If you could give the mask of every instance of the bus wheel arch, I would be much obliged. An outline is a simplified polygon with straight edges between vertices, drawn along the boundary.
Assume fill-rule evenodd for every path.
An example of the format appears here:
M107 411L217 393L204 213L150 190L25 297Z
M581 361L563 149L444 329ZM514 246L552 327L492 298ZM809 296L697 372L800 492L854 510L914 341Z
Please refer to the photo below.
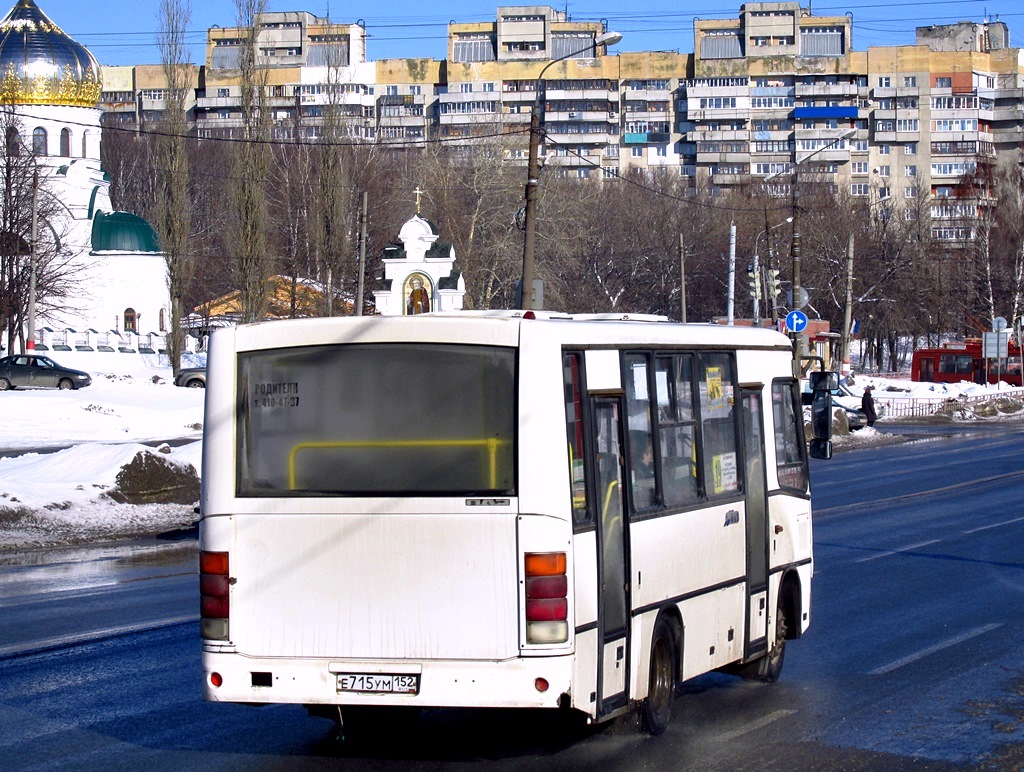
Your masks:
M799 617L800 611L800 582L795 572L788 572L783 577L779 587L773 630L769 633L768 651L756 664L755 677L767 683L775 683L781 675L785 659L786 641L799 637L800 633Z
M650 648L647 696L640 705L641 723L643 730L652 735L660 735L666 730L670 722L673 702L680 672L683 634L682 622L675 608L663 610L657 617L651 638Z

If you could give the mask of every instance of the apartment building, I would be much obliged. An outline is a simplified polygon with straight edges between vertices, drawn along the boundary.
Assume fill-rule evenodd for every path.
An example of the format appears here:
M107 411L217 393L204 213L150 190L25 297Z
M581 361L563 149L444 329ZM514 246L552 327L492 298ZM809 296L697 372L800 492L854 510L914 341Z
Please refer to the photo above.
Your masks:
M709 183L713 192L767 181L772 192L787 195L793 171L872 203L932 195L936 219L955 219L967 206L957 185L965 173L1004 156L1020 164L1024 97L1024 66L1002 21L919 27L914 45L853 49L854 23L850 16L817 16L798 2L743 3L736 18L694 20L693 53L649 52L610 54L598 41L607 30L602 22L571 20L566 13L547 6L501 6L493 22L449 23L446 60L396 59L366 62L366 31L358 24L335 24L307 13L267 13L260 22L257 60L266 73L275 137L319 137L326 114L340 115L348 137L415 147L431 139L467 149L483 139L503 143L510 158L525 163L530 112L539 109L544 129L541 153L549 173L582 178L620 174L631 168L665 170ZM193 121L200 135L232 134L242 123L237 63L244 30L215 27L208 32L206 65L198 71ZM115 120L138 121L159 113L160 68L104 68L104 106Z

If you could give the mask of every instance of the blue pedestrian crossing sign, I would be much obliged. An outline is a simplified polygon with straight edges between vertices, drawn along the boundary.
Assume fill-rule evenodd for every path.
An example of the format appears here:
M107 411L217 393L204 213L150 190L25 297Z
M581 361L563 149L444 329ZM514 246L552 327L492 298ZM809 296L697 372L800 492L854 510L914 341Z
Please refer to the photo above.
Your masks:
M796 333L800 333L804 331L808 324L808 318L805 313L799 310L793 310L787 314L785 320L787 328L791 331Z

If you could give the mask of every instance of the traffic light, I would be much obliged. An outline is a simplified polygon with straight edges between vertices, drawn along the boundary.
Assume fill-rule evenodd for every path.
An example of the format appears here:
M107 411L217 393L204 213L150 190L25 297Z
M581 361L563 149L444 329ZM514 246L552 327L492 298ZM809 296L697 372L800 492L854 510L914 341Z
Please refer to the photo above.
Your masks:
M778 297L781 291L780 282L780 270L769 268L766 272L767 287L769 296L773 298Z

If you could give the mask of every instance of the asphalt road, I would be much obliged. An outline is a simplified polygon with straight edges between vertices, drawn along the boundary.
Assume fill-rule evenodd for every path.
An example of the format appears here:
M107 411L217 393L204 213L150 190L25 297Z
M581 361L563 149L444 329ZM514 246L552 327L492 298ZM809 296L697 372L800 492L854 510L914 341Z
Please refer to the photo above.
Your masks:
M0 767L15 769L284 769L435 769L469 765L503 769L681 769L685 770L898 769L1023 769L1024 760L1024 509L1024 427L1009 427L846 452L813 466L816 561L811 630L789 647L783 679L770 687L715 673L682 685L668 733L655 739L637 733L628 721L595 729L560 721L550 714L500 711L428 711L413 726L395 724L377 737L339 739L330 721L309 717L297 706L255 708L201 702L194 540L0 557Z

